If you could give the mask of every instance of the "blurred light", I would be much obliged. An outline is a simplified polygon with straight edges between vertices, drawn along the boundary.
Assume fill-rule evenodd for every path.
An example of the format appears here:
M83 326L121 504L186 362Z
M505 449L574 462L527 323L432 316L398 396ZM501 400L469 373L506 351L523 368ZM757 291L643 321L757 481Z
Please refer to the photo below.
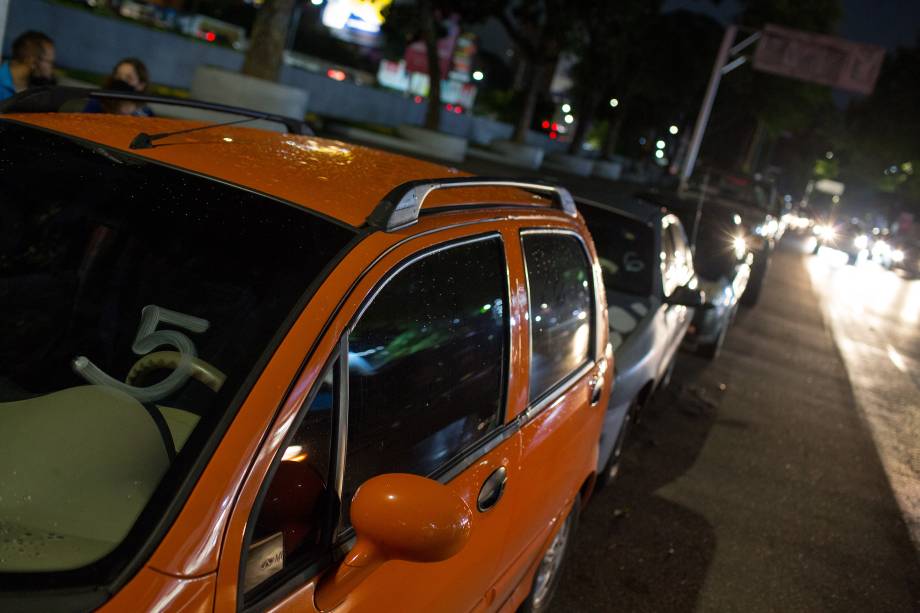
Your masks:
M617 98L611 98L609 102L610 107L615 108L619 105L619 102Z
M457 114L461 114L463 111L463 109L461 105L456 105L454 108L454 113Z
M899 168L895 165L891 165L888 169L888 170L890 174L893 174L897 173L898 169Z
M864 235L858 235L854 240L854 246L860 249L867 249L869 241L868 236Z
M840 200L840 196L839 195L835 195L832 197L832 201L834 204L838 204Z
M640 137L639 140L639 144L641 145L645 145L646 143L647 142L645 137Z
M282 461L289 460L296 456L300 455L303 451L303 447L299 445L293 445L287 447L284 452L282 457Z
M655 157L659 159L662 159L664 156L664 152L660 149L659 149L655 151Z
M833 159L834 155L835 154L831 151L827 151L825 154L826 159L830 160Z
M205 41L206 40L209 42L214 42L216 39L216 35L214 32L208 31L204 34Z
M740 235L733 237L733 248L737 259L743 258L747 250L747 245L746 241L744 237Z
M733 219L734 224L739 226L742 222L740 215L736 214L734 214Z
M659 149L664 149L666 145L665 141L663 140L657 140L656 143L656 147Z
M541 127L544 129L549 129L550 127L550 122L549 120L545 120L541 123Z
M422 102L423 100L422 96L416 95L414 98L414 102L418 104Z
M567 113L571 112L572 106L568 103L564 103L561 107L561 109L563 113Z
M899 249L896 249L891 252L891 258L894 263L899 263L903 262L905 255L903 251Z
M671 125L669 128L669 133L672 135L676 135L679 133L679 129L677 125Z
M913 172L913 166L911 161L908 161L901 164L901 170L907 174L912 174Z
M233 142L233 139L230 137L223 137L223 139L221 139L225 142L229 142L227 143Z
M559 131L559 127L558 123L554 122L551 125L551 130L555 131Z
M346 75L344 71L336 69L331 68L327 70L327 76L332 79L338 81L343 81L346 79Z
M484 75L482 71L477 70L472 73L472 78L476 81L480 81L484 79Z
M557 139L558 135L559 134L555 131L551 131L549 135L550 139L554 139L553 140Z
M570 124L574 123L574 116L570 114L566 114L564 118L565 123Z
M454 105L450 103L449 103L447 104L446 105L446 110L450 112L454 111L453 110L453 107Z
M315 6L319 6L322 5L323 1L324 0L311 0L311 4Z

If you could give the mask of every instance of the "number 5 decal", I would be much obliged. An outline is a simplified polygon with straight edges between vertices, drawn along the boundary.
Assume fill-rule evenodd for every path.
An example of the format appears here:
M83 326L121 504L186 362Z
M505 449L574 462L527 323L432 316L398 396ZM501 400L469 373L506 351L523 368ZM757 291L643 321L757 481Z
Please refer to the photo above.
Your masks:
M141 402L154 402L171 394L185 384L191 375L191 360L197 355L193 341L183 333L172 330L155 330L161 321L195 333L202 333L208 329L210 322L201 318L152 305L147 305L142 309L141 320L132 348L133 352L138 355L146 355L158 347L168 345L177 349L181 357L175 370L163 380L155 384L144 387L133 386L118 380L102 371L85 356L77 356L72 363L75 372L90 383L115 388L127 393Z

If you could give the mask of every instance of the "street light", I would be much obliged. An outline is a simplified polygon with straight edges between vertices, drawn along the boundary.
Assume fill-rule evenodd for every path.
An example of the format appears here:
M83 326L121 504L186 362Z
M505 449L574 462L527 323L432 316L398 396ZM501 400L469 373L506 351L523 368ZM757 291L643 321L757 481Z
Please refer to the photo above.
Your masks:
M564 116L564 120L566 124L572 124L574 121L574 116L571 114L567 114Z
M665 148L666 144L664 140L657 140L656 145L657 150L661 150Z
M660 149L657 149L655 153L655 157L659 159L662 159L664 156L664 151Z
M571 105L568 103L564 103L561 107L561 109L563 113L567 113L571 112Z
M315 6L319 6L323 4L323 0L311 0L311 4Z
M669 128L669 133L672 135L676 135L679 133L679 129L677 125L671 125Z
M826 159L830 160L833 159L834 155L835 154L831 151L827 151L825 155Z
M483 80L484 76L483 72L478 70L477 70L473 72L472 76L475 81L479 81Z
M609 102L610 107L615 108L619 105L619 102L617 98L611 98Z

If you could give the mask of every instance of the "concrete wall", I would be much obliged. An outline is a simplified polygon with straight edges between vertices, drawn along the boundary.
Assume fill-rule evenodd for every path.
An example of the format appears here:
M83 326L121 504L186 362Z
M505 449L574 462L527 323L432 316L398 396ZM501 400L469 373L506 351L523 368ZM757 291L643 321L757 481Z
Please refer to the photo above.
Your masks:
M83 9L41 0L11 0L3 47L4 55L8 54L13 39L23 31L33 29L45 32L55 40L58 66L104 74L109 72L119 59L131 56L139 58L147 64L153 82L186 89L190 88L196 67L203 64L238 71L243 63L243 53L186 37L138 25L124 19L103 17ZM309 111L334 118L392 126L403 124L422 125L427 102L415 103L413 98L395 92L333 80L320 73L315 73L291 66L284 66L280 78L281 83L306 90L309 94ZM475 117L469 114L455 114L442 110L442 131L482 145L510 138L512 126L483 117ZM548 139L545 135L531 132L526 142L542 146L549 151L565 150L565 145Z

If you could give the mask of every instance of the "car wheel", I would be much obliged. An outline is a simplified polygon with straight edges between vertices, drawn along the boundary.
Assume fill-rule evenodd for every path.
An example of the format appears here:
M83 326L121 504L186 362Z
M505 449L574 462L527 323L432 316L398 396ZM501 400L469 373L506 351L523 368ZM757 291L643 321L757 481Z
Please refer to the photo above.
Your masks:
M540 613L547 610L559 583L566 559L572 543L577 526L580 507L580 497L576 496L575 502L564 520L562 525L547 548L534 576L533 584L529 595L519 609L519 613Z
M728 330L729 325L727 321L724 321L717 337L712 343L698 345L697 354L709 360L714 360L719 354Z
M620 473L622 451L628 438L631 428L635 424L639 411L639 406L638 399L634 399L627 410L624 420L613 449L604 467L597 476L595 483L595 491L600 491L615 480Z

